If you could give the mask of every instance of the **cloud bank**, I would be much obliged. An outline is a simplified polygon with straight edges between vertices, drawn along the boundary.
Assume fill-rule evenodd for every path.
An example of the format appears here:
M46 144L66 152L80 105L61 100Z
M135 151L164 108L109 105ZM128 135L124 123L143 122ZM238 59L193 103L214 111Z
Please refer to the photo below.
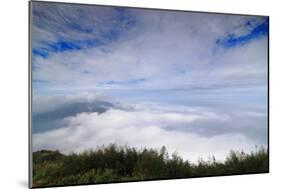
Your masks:
M239 112L239 115L229 112L222 113L220 110L199 107L175 106L151 104L138 104L133 106L123 105L118 108L114 107L110 107L105 111L101 113L95 112L80 112L72 116L66 116L61 118L62 127L49 130L33 134L33 151L42 149L59 150L65 153L80 152L90 149L94 149L100 146L115 143L119 145L126 145L138 148L140 149L144 147L153 148L159 148L165 144L170 153L177 152L186 159L196 162L199 157L206 159L214 154L218 160L224 160L230 149L235 150L243 150L247 152L255 150L256 146L266 146L266 138L263 136L266 131L266 122L264 113L252 112Z

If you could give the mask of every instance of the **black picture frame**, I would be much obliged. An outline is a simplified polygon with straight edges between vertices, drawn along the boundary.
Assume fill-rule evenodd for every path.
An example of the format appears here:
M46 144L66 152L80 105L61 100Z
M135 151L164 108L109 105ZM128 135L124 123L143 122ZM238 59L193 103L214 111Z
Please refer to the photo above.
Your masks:
M269 133L270 127L270 59L269 55L270 49L270 17L266 15L239 14L231 13L214 12L210 12L187 10L163 9L154 8L134 7L128 6L106 5L97 4L77 3L64 2L44 1L28 1L29 14L28 21L29 21L28 42L29 42L28 51L28 89L29 87L28 94L28 147L29 154L28 160L29 168L28 172L29 178L29 188L49 188L54 187L77 186L93 185L108 184L117 183L140 182L148 181L169 180L173 180L176 178L158 179L132 180L128 181L119 181L99 183L85 184L56 185L50 186L32 186L32 173L33 165L32 167L33 162L32 155L32 50L31 46L32 36L31 32L32 22L32 11L31 7L33 2L45 4L67 4L75 6L77 5L82 6L86 6L109 7L116 7L132 9L155 10L178 12L186 12L199 13L197 14L203 13L224 15L243 16L247 16L266 17L268 20L268 42L267 47L268 51L267 64L267 145L268 159L270 160L270 139ZM247 175L250 173L242 173L240 174L233 174L215 175L207 176L185 177L179 177L175 179L186 179L195 178L214 177L226 176L243 175ZM263 174L270 173L270 162L268 160L268 172L259 173L261 172L253 173L250 174Z

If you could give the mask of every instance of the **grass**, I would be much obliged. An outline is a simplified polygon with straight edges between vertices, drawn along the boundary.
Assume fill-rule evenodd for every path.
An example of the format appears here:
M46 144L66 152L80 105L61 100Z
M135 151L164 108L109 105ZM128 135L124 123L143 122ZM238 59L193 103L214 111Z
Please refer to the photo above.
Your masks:
M169 155L164 146L159 150L145 148L140 150L128 147L123 147L113 144L106 147L101 147L94 151L92 150L77 154L73 153L68 155L64 155L58 151L50 151L44 150L33 152L33 187L48 186L87 184L114 182L124 181L149 180L197 177L225 175L240 174L261 173L265 173L269 171L268 164L268 153L265 149L261 148L255 152L247 154L243 152L237 152L231 151L224 162L216 161L215 157L208 161L198 160L198 164L193 164L186 160L184 161L180 156L175 153Z

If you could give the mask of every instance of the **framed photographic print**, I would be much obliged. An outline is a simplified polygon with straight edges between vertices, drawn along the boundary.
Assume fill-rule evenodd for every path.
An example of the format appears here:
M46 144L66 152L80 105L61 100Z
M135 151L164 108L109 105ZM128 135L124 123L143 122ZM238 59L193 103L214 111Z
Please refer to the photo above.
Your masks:
M269 120L269 16L155 9L52 2L30 1L29 6L29 46L30 116L29 138L30 150L30 188L140 181L265 173L269 173Z

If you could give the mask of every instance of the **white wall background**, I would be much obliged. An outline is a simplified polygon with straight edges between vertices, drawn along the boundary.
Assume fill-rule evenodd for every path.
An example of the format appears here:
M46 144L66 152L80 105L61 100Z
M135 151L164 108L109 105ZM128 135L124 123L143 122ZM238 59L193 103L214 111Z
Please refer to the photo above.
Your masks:
M182 1L178 0L167 1L159 0L118 0L118 2L113 0L67 0L72 2L130 6L139 7L145 7L204 11L238 13L270 15L270 93L271 104L270 113L270 174L204 178L163 181L142 182L118 184L113 184L73 187L67 187L70 188L126 189L133 188L137 189L144 188L209 188L223 189L252 188L280 188L281 152L281 127L279 118L281 117L280 105L281 89L281 65L280 58L281 52L280 48L281 22L281 13L279 1L273 0L189 0ZM0 82L0 109L1 111L0 118L0 188L27 188L28 170L28 61L28 0L7 0L1 1L0 20Z

